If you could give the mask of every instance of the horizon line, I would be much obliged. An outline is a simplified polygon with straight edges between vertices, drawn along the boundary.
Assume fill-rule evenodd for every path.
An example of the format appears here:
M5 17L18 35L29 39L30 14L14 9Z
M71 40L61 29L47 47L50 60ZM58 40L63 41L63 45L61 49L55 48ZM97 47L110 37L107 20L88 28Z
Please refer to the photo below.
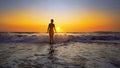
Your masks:
M13 33L25 33L23 32L31 33L48 33L46 32L34 31L0 31L0 33L4 32L8 33L6 32L10 33L8 32ZM81 33L87 33L87 31L83 31L85 32L81 31L81 32L80 31L76 32L77 31L73 32L75 31L71 32L54 32L57 33L79 33L80 32ZM89 32L120 32L120 31L88 31Z

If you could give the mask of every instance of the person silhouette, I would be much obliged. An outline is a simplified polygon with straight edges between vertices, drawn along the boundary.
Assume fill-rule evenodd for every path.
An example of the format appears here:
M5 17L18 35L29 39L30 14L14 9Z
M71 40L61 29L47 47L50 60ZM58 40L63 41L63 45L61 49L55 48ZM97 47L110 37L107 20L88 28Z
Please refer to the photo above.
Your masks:
M53 23L54 21L55 20L51 19L51 23L49 23L47 31L49 33L50 43L51 44L53 44L54 40L54 37L53 39L54 35L54 32L56 32L55 24Z

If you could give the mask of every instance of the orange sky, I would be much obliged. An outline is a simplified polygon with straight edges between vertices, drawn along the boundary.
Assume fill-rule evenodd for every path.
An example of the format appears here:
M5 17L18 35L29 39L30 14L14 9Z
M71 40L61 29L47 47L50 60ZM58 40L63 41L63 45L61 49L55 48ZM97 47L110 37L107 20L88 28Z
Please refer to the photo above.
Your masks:
M59 16L62 14L58 14L58 16L54 17L55 22L53 22L57 25L55 26L60 28L60 31L57 32L84 32L101 31L119 31L118 29L120 28L119 26L120 24L118 23L114 23L116 22L116 18L113 17L115 16L111 14L113 13L102 12L98 11L100 12L88 11L90 12L86 12L80 13L79 17L77 14L68 14L68 17L66 13L66 15L62 15L63 17ZM4 23L0 23L1 24L0 27L0 31L8 31L17 32L15 31L19 32L19 31L23 32L27 31L27 32L31 31L29 32L46 32L47 28L47 26L50 22L50 18L51 19L46 13L45 15L41 14L38 15L31 12L31 13L20 11L16 11L18 12L10 12L0 17L1 18L1 22L5 22ZM57 13L56 14L57 16Z
M0 31L2 32L6 31L7 32L40 32L45 32L47 31L47 27L50 22L50 19L54 19L54 22L56 26L57 29L58 27L58 32L85 32L102 31L120 31L120 23L119 14L113 11L107 10L102 9L86 8L81 7L81 9L77 9L80 8L79 4L75 6L67 2L68 3L66 6L66 2L64 5L63 0L61 3L56 1L58 4L54 4L58 6L57 7L53 5L52 7L52 2L48 3L47 4L50 6L46 8L45 5L43 9L42 6L40 9L36 8L34 7L36 6L29 6L29 8L23 8L17 9L19 8L13 8L8 11L7 11L8 9L3 12L0 12ZM67 6L70 5L71 5L71 7ZM71 2L72 4L72 1ZM45 3L46 4L46 1ZM71 8L72 7L74 8Z

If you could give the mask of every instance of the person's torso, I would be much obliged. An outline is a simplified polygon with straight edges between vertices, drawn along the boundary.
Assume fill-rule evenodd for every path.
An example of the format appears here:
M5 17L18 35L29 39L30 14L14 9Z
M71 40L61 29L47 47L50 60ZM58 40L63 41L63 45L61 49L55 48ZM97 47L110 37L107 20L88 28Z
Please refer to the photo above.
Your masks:
M53 31L54 29L54 24L49 23L51 24L49 24L50 31Z

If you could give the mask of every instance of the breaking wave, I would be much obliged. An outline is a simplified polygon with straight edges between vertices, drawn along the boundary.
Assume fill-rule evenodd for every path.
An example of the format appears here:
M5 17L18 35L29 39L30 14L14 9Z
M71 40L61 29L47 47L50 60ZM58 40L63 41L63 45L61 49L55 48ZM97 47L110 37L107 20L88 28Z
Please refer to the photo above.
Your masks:
M97 33L57 33L59 34L55 34L54 39L55 43L60 43L73 41L71 42L83 42L98 41L120 41L120 32L119 34L117 33L109 33L105 34ZM49 37L47 33L0 33L0 42L25 42L38 43L36 42L41 43L48 43L49 41Z

